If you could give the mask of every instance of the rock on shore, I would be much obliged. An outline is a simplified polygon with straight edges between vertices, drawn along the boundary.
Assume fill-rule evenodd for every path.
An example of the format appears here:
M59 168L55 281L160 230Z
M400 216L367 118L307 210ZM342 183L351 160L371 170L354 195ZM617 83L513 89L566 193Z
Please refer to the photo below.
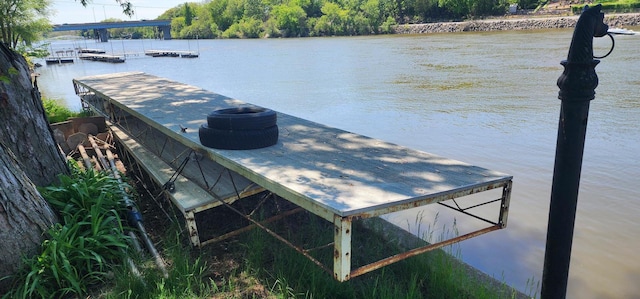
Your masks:
M579 16L569 16L567 17L533 18L505 19L499 20L479 20L460 22L427 23L421 24L408 24L395 26L392 33L401 34L414 34L455 32L478 31L522 30L541 29L574 28ZM616 15L605 15L605 23L612 28L623 28L631 26L640 26L640 14L620 14Z

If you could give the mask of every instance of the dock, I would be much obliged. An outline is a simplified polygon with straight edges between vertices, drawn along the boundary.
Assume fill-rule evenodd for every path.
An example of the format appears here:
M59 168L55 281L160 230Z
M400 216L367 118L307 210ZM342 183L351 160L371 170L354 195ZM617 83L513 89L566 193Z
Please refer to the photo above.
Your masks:
M82 53L84 54L79 54L79 58L83 60L97 61L101 62L116 63L124 63L125 61L124 57L114 55L102 54L98 54Z
M72 57L49 57L45 58L46 65L53 64L63 64L72 63L74 62L74 58Z
M277 111L278 140L274 146L251 150L224 150L205 147L199 141L198 128L207 122L207 115L214 110L251 105L244 102L193 86L138 72L128 72L76 78L72 82L84 105L106 116L131 153L143 155L137 161L158 174L157 182L166 184L176 174L175 184L181 180L190 183L189 187L178 186L168 194L184 215L192 243L196 246L204 245L211 240L200 240L197 227L205 224L195 222L195 214L208 209L228 209L236 213L230 204L263 191L272 193L296 206L325 220L330 224L333 241L325 246L333 248L328 259L334 261L332 266L325 265L317 258L309 254L310 249L288 243L285 237L277 236L341 282L407 258L506 227L513 176L327 126ZM352 258L361 252L351 246L352 235L364 232L351 230L353 222L420 207L431 207L459 212L461 221L466 217L483 224L481 228L429 244L352 269ZM263 223L245 215L252 225L264 229ZM495 197L478 199L474 196L490 192ZM491 209L487 215L482 212Z
M155 57L174 57L191 58L195 58L199 57L199 54L195 51L188 51L168 50L146 50L144 55Z
M106 54L106 51L101 49L82 48L81 48L78 49L78 54Z

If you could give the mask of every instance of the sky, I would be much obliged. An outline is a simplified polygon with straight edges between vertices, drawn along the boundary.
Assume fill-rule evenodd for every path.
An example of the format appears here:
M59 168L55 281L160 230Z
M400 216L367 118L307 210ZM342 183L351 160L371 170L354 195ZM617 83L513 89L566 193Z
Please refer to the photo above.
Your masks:
M52 24L77 23L82 23L99 22L107 18L115 18L127 21L147 19L151 20L156 18L167 10L176 6L193 1L183 0L129 0L133 5L134 15L130 18L122 13L122 9L115 0L89 0L90 3L84 8L79 0L52 0L50 20Z

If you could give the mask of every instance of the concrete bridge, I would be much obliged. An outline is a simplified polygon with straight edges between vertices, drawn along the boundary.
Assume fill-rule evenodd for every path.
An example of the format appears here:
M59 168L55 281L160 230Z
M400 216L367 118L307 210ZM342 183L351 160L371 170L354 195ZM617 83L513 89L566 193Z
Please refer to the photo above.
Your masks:
M152 26L158 28L161 38L167 40L171 40L170 26L171 20L143 20L141 21L133 21L111 22L89 23L67 24L53 25L53 31L64 31L87 30L94 30L97 34L101 42L108 42L108 33L107 29L116 28L145 27Z

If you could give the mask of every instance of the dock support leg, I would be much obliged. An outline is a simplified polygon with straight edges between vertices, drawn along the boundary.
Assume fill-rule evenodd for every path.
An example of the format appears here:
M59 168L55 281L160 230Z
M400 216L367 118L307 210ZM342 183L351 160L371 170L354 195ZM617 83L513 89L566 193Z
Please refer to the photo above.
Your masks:
M197 247L200 246L200 239L199 237L195 219L195 215L193 212L189 211L184 213L186 225L189 233L189 237L191 242L193 246Z
M502 227L500 228L506 228L508 215L510 204L510 198L513 181L509 181L503 188L503 192L502 197L500 212L498 224Z
M349 280L351 268L351 245L352 223L351 218L335 217L334 222L335 227L334 236L334 278L341 282Z

